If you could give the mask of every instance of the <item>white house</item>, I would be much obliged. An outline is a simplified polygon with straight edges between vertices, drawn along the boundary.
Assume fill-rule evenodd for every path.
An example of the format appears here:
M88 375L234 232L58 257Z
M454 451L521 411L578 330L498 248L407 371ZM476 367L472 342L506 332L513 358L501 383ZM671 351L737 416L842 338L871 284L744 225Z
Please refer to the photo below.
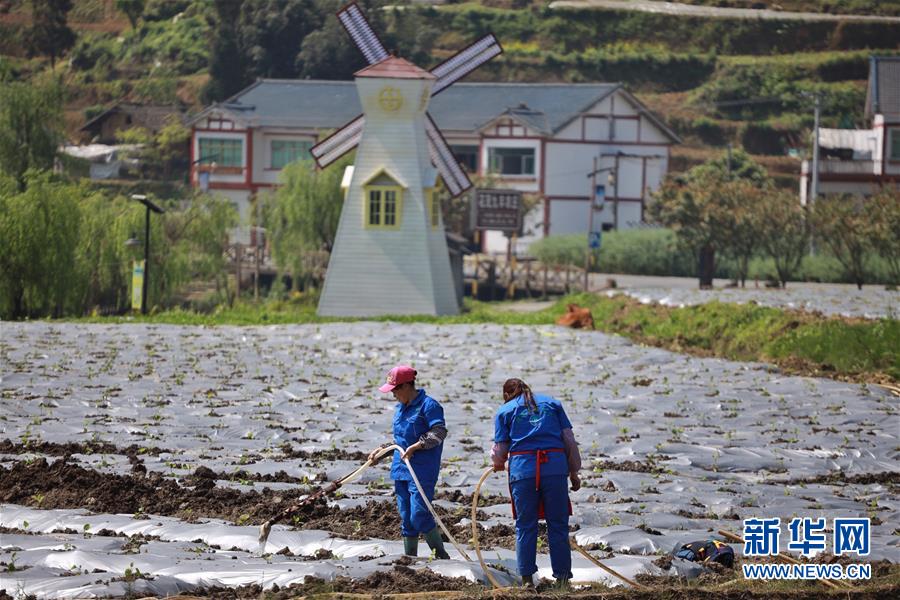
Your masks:
M900 57L874 57L870 58L870 67L865 114L873 126L869 129L819 129L818 195L848 193L867 196L875 193L884 185L900 186ZM805 205L810 194L812 174L812 161L804 160L801 166L800 192L801 202Z
M542 203L527 217L524 245L537 237L565 233L587 232L591 192L589 175L596 157L600 168L616 170L615 184L606 190L606 206L595 214L595 219L621 229L641 224L650 192L658 187L668 169L670 147L680 141L676 134L619 83L573 84L457 83L430 101L429 111L461 163L475 174L495 173L502 186L538 194ZM224 102L208 107L192 119L191 180L233 199L246 219L253 194L277 184L280 169L293 160L309 157L309 147L333 130L343 126L362 111L353 81L260 80ZM485 236L488 251L505 251L505 240L499 234ZM603 183L608 171L604 171L598 183Z

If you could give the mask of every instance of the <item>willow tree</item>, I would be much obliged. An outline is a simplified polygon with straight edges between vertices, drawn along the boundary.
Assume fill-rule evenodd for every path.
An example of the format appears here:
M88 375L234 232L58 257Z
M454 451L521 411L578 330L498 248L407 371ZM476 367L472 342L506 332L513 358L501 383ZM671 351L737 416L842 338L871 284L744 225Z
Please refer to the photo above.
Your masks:
M294 289L299 289L299 279L310 280L309 256L319 252L332 252L343 203L343 192L340 186L345 167L353 163L351 154L322 170L316 169L311 161L299 161L290 164L283 169L280 178L281 185L274 194L263 200L266 204L264 221L272 246L274 258L282 273L291 275Z

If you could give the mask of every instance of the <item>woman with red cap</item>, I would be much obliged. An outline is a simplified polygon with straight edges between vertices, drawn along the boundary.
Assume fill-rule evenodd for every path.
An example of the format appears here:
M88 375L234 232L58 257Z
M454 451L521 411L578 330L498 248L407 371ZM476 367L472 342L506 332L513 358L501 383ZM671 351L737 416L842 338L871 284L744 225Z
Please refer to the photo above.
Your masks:
M567 487L567 478L571 480L571 490L576 491L582 486L578 473L581 466L581 460L570 422L561 403L552 397L533 394L529 386L520 379L508 379L503 386L503 404L496 413L494 443L491 454L494 471L502 471L509 459L508 477L516 529L517 566L524 585L533 586L533 575L536 571L536 548L539 518L543 518L547 521L550 556L553 576L562 584L571 579L571 553L569 545L568 519L571 512Z
M434 519L420 494L404 461L408 459L429 501L433 499L440 466L443 443L447 433L442 407L436 400L426 394L425 390L416 388L416 370L406 365L396 365L388 374L386 383L378 389L383 393L391 392L397 401L393 421L394 443L407 450L402 454L395 449L391 469L391 477L394 481L405 555L417 556L419 534L423 534L435 557L441 559L449 558ZM368 459L372 460L380 448L371 452Z

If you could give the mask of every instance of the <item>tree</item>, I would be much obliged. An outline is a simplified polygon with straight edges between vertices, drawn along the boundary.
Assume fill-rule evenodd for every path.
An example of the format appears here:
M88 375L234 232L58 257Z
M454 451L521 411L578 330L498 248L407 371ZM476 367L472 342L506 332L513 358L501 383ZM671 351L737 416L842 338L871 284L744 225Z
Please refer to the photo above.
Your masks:
M757 252L760 246L760 208L762 197L767 192L748 179L738 179L721 184L716 193L723 206L722 225L724 229L724 239L719 242L725 254L736 263L736 278L744 288L748 273L750 260Z
M55 67L55 60L74 45L76 37L74 33L67 25L67 15L72 7L72 0L31 0L32 8L32 27L27 33L28 45L32 52L49 56L51 60L51 68Z
M282 184L271 198L264 220L273 246L274 257L278 265L291 274L296 289L301 276L307 276L303 263L304 255L311 251L331 251L334 243L343 203L343 193L340 186L345 167L352 163L352 153L323 170L315 170L311 161L299 161L284 167L280 179Z
M761 196L757 209L760 220L760 241L762 246L774 261L779 281L784 288L791 276L796 272L808 250L809 237L806 213L794 195L785 191L771 190Z
M7 314L14 318L49 315L62 316L70 305L68 301L76 279L74 264L81 219L77 199L80 194L77 186L53 183L49 174L29 171L26 177L27 189L20 193L0 196L0 237L3 241L4 250L0 255L0 314Z
M215 0L214 4L216 16L209 69L210 78L203 91L202 96L205 103L223 100L243 89L249 81L245 74L243 57L239 43L237 30L241 4L230 0Z
M884 186L879 193L870 198L872 223L871 242L874 249L877 253L886 263L890 272L891 284L895 286L900 285L900 189L890 186Z
M58 146L62 139L63 118L61 89L55 85L34 87L26 83L12 82L0 86L0 169L15 179L20 192L26 188L25 174L29 169L46 170L52 167Z
M695 254L700 265L701 286L710 284L715 270L715 252L719 251L735 259L738 266L737 276L743 283L746 278L749 261L756 249L758 236L757 203L762 192L771 187L771 181L764 168L756 163L741 149L729 155L724 155L692 168L683 177L667 179L655 195L655 201L648 209L650 219L674 230L681 246Z
M867 200L862 197L847 194L820 198L812 205L811 219L814 227L816 239L823 245L828 247L837 260L841 263L850 279L861 289L867 276L867 257L872 246L873 230L873 216Z
M297 57L305 37L323 25L325 19L336 22L334 14L338 7L336 2L326 2L327 10L323 10L312 0L248 0L242 3L238 31L241 46L248 70L256 77L292 78L298 75Z
M145 4L145 0L116 0L116 9L124 13L127 17L131 25L132 29L136 29L138 20L143 14Z

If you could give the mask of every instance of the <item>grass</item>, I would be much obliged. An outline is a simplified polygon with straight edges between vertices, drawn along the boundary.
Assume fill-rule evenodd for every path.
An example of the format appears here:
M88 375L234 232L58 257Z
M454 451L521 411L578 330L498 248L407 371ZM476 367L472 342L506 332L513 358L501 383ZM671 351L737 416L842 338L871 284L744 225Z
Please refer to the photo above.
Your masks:
M593 294L574 294L562 298L548 308L532 312L512 311L509 303L485 303L467 299L460 315L435 317L424 315L379 317L370 319L321 317L316 314L314 303L306 298L293 301L272 301L259 304L240 302L231 307L221 306L209 314L176 309L145 316L123 317L88 317L79 322L111 322L162 323L197 326L236 325L308 324L367 320L448 325L490 323L512 325L549 325L565 312L567 303L576 303L591 309L598 330L626 336L636 342L701 356L711 356L741 361L761 361L775 364L788 372L862 382L900 382L900 321L892 318L877 320L849 319L745 304L741 305L717 302L681 308L642 303L623 295L610 298Z

